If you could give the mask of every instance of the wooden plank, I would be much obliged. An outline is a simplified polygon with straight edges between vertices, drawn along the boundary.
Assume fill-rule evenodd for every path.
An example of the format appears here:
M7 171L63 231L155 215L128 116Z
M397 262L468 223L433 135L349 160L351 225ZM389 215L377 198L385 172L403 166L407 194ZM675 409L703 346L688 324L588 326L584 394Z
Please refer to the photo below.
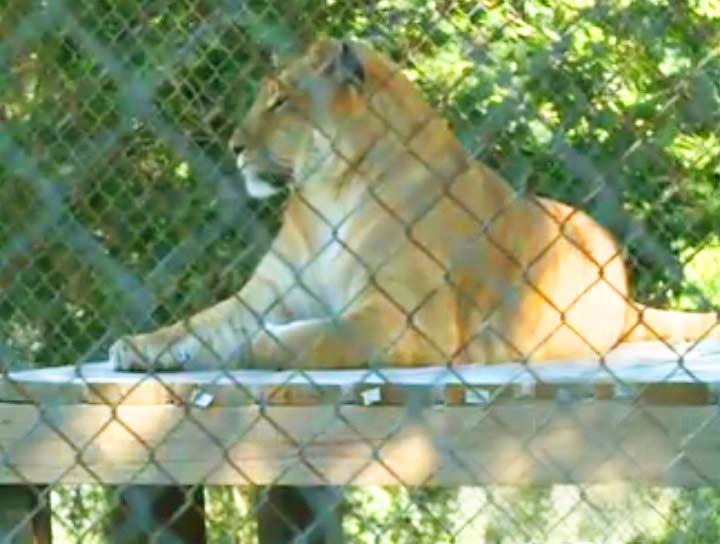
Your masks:
M52 539L51 528L51 513L49 499L49 492L45 486L8 485L10 486L0 486L0 542L6 542L16 544L50 544Z
M185 372L154 375L113 372L106 363L18 372L0 383L0 447L5 459L0 466L0 484L103 482L140 485L213 484L318 486L356 484L462 485L591 482L626 480L689 485L718 482L719 474L717 404L720 385L720 342L710 341L698 344L671 347L651 343L623 346L600 361L584 360L528 366L513 364L479 366L292 372L241 370L230 372Z
M449 404L466 403L465 389L470 387L478 391L500 392L503 398L551 398L584 397L615 398L638 392L650 403L715 403L720 385L720 341L708 340L695 345L690 343L669 347L661 343L636 343L622 346L605 357L527 365L509 363L489 366L471 365L449 368L443 366L411 368L271 372L255 370L172 372L153 374L114 372L108 363L96 363L75 367L64 367L13 372L10 379L0 380L0 401L47 405L68 404L208 405L223 406L259 404L268 405L308 405L330 403L363 404L367 403L404 404L410 399L409 394L423 403L444 401ZM380 391L380 400L372 400L374 388ZM653 389L655 384L662 384L662 391ZM473 403L481 399L476 395Z
M18 473L32 482L61 482L71 484L94 482L151 484L324 485L366 484L461 485L599 482L626 480L685 486L720 482L720 424L716 406L660 406L639 404L633 401L592 399L559 403L553 400L536 400L484 406L424 406L410 412L404 406L241 406L188 410L178 406L121 406L115 409L96 405L58 406L52 416L41 417L33 406L0 404L0 445L7 455L0 469L0 484L21 483Z

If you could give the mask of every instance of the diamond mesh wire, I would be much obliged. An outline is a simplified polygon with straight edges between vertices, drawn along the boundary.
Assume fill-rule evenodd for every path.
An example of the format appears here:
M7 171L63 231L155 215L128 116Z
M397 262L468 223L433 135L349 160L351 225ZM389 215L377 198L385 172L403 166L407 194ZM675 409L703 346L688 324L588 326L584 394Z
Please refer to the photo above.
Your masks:
M717 422L712 410L688 423L660 416L640 399L672 404L672 382L711 391L691 361L696 342L713 347L714 317L686 339L681 330L693 317L673 321L672 339L641 311L633 318L648 339L670 350L673 359L649 383L628 384L607 355L619 341L601 342L573 314L599 288L607 300L584 318L606 319L612 302L711 313L720 301L720 9L713 1L569 0L561 2L391 1L197 1L16 0L0 7L0 366L15 400L31 411L8 415L38 422L19 443L0 440L4 478L31 490L26 502L0 513L0 536L10 543L32 529L39 514L49 509L55 542L164 541L169 526L196 515L204 525L202 536L180 535L215 542L325 541L376 542L712 542L720 536L717 477L688 453ZM682 469L700 488L588 483L578 468L548 449L546 434L560 427L605 463L647 468L630 430L639 421L655 430L659 448L673 453L665 472ZM569 355L551 347L562 334L590 364L628 404L611 423L618 440L604 443L583 392L549 385L544 396L540 361ZM448 382L457 387L471 411L457 436L431 442L443 462L418 482L405 469L422 460L399 458L393 447L415 428L419 445L436 422L424 403ZM238 152L249 158L270 131L273 114L295 119L284 148L315 145L315 165L272 162L286 185L271 198L250 198L251 165L237 170ZM97 426L79 431L66 410L9 376L11 371L69 364L103 411ZM346 96L366 102L366 125L382 128L381 144L354 155L342 130L330 132L312 108L327 101L320 84L330 81ZM323 36L350 43L357 38L397 64L380 82L355 49L334 49L289 92L269 92L278 70ZM202 410L222 392L244 405L258 401L258 391L230 367L293 368L278 377L252 416L218 430ZM368 436L344 390L330 390L313 369L352 365L363 368L356 376L358 400L399 405L399 412ZM271 430L300 453L265 483L235 458L248 439ZM50 429L58 449L72 457L62 473L40 482L28 476L18 455L40 427ZM128 481L113 486L93 464L105 440L123 435L145 459ZM107 359L112 343L124 336L124 358L145 373L117 394L87 379L86 364ZM164 465L165 451L183 451L183 433L191 433L220 459L189 486ZM397 80L412 84L433 109L404 127L379 104L383 87ZM160 444L124 417L149 387L170 406L187 406L181 416L162 421ZM368 452L339 486L317 452L333 428ZM480 464L463 450L461 437L493 428L504 441L503 466ZM394 389L393 365L446 367L421 396ZM548 403L527 431L500 409L510 397L523 399L522 380L534 383L533 395ZM520 378L480 389L461 371L463 365L517 362ZM284 389L326 409L311 426L288 427L282 412L268 406L298 401ZM535 486L481 485L520 463L527 463L555 476ZM565 277L560 299L541 273L553 257L558 271L571 261L560 249L594 269L587 277ZM213 366L212 377L187 400L168 366ZM553 323L524 320L544 333L524 342L511 311L527 299ZM448 121L466 162L448 166L450 146L428 160L444 118ZM188 317L225 299L236 315L211 326ZM585 213L610 232L617 245L602 253L581 236L592 227ZM148 340L133 335L175 323L174 335L147 347ZM432 182L397 193L410 164ZM392 486L362 486L368 467L383 471ZM276 487L299 473L312 475L319 487ZM303 500L312 511L306 528L289 514ZM612 278L621 259L630 271L629 292ZM534 214L540 227L524 239L513 231ZM243 486L219 486L213 476L225 469ZM465 176L472 167L488 191L470 190ZM455 486L432 485L440 473L461 474ZM386 229L369 247L358 240L379 225ZM141 487L151 470L167 489ZM264 534L269 519L292 536ZM254 126L251 106L270 97ZM509 189L494 193L490 167ZM131 509L144 512L146 524L124 518ZM376 226L357 224L370 210ZM18 496L18 488L4 487L0 497ZM268 258L271 276L257 278ZM496 273L482 259L507 268ZM332 182L335 193L314 188Z

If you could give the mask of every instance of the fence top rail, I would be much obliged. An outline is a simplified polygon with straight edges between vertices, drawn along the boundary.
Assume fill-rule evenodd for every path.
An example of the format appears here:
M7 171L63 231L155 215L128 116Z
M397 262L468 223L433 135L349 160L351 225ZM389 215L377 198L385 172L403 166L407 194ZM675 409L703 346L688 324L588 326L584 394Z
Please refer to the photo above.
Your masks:
M604 359L548 363L528 369L518 364L481 367L322 371L304 373L249 371L145 374L114 372L108 363L19 371L6 376L0 384L0 444L7 466L0 468L0 483L104 483L262 485L511 485L637 481L659 485L717 485L720 464L717 443L720 421L717 400L720 393L720 342L704 342L688 351L689 344L671 349L659 343L623 346Z
M292 371L235 370L149 373L115 372L108 362L17 371L7 374L0 382L0 402L58 404L186 404L198 406L263 404L278 405L352 404L369 405L394 405L411 403L461 405L466 404L487 405L499 402L555 399L566 402L585 399L641 401L650 404L704 405L717 403L720 392L720 341L707 341L669 346L659 342L625 344L604 357L526 365L515 363L492 365L435 366L412 368L381 368L352 370Z

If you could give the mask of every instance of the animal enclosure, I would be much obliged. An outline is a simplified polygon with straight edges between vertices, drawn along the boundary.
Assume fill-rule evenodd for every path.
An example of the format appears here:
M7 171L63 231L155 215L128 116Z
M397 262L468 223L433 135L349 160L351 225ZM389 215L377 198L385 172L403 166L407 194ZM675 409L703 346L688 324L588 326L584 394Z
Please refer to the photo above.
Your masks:
M709 1L592 0L487 2L463 1L292 2L16 1L0 7L0 449L0 541L9 542L528 542L711 542L720 539L720 466L716 443L720 350L715 314L720 298L720 7ZM240 294L268 253L281 263L264 280L273 286L272 303L254 312L252 331L236 315L232 354L192 315L224 300L252 307ZM353 121L363 105L373 114L345 130L329 131L309 104L347 107L336 123ZM286 355L268 367L239 339L269 336ZM181 332L154 352L134 336L175 323ZM374 294L359 334L343 320L367 291ZM317 42L328 44L300 78L290 68ZM319 153L314 169L280 155L299 148ZM280 117L287 137L252 156ZM291 232L294 254L276 249L290 219L303 227ZM331 325L298 338L296 325L324 319ZM566 359L548 347L561 335L574 346ZM558 252L548 270L567 275L554 284L537 264ZM348 146L364 139L377 145L348 160ZM657 325L654 308L688 312ZM393 188L419 177L419 190L393 194ZM568 275L577 260L591 265L591 275ZM581 319L573 312L592 296L599 300ZM169 365L213 365L212 369L168 370ZM349 201L343 175L361 189ZM381 234L363 247L357 240L370 230ZM619 332L611 341L593 335L599 329ZM593 244L611 240L602 259ZM322 101L328 83L336 100ZM631 316L610 312L619 303Z

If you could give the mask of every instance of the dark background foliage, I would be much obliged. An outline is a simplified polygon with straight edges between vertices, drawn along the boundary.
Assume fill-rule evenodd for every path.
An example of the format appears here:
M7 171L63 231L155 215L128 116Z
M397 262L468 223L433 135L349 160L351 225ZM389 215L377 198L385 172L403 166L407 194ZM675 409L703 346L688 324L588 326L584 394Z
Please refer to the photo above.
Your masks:
M445 112L468 150L503 173L515 187L559 198L589 211L615 233L632 259L637 297L654 303L706 307L708 302L697 285L683 277L685 261L716 238L720 221L720 179L718 127L720 106L717 14L683 2L460 2L327 2L304 0L281 6L259 1L249 3L76 0L43 6L27 0L17 0L2 10L2 127L0 180L0 336L8 359L56 364L103 358L110 339L122 331L156 325L204 306L238 289L273 233L273 208L245 202L242 184L224 143L252 98L258 79L268 70L271 47L290 55L315 35L358 36L391 54Z

